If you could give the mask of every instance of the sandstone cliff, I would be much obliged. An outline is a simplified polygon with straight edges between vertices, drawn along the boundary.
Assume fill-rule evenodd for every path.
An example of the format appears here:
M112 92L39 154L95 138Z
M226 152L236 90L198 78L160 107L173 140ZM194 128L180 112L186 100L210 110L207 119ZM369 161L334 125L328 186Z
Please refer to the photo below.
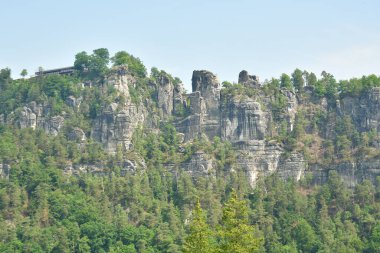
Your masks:
M99 89L101 96L107 96L110 90L115 90L113 99L105 100L94 117L90 119L90 128L86 130L70 123L70 127L65 127L75 113L88 112L88 106L81 96L69 96L64 102L70 112L61 111L58 115L53 113L50 103L32 101L10 113L0 115L0 123L16 126L22 128L43 129L46 133L56 136L64 129L67 139L81 143L91 140L100 143L107 152L114 155L119 151L133 151L133 133L140 127L158 134L160 123L167 122L173 124L179 134L182 153L184 146L201 137L211 142L216 138L231 144L236 154L236 161L234 165L223 169L232 174L237 167L244 172L250 184L254 186L258 178L276 173L283 178L301 180L307 171L313 174L316 182L325 182L327 175L327 170L335 169L350 186L365 179L376 180L376 176L380 175L380 166L376 156L359 158L351 160L330 160L327 164L320 161L326 154L326 150L320 151L324 141L337 136L337 117L350 119L354 127L359 134L371 131L380 132L380 88L373 88L368 92L359 96L347 96L332 102L325 97L315 97L313 87L305 87L302 96L295 91L285 88L278 88L274 91L261 83L258 77L243 70L238 76L239 84L222 87L215 74L205 70L197 70L193 72L191 93L185 95L183 84L163 71L155 73L155 77L148 80L140 80L121 68L114 68L104 80L104 83L92 84L91 89ZM187 171L194 177L203 177L214 176L218 166L214 158L200 149L187 160L175 165L165 165ZM99 165L74 164L66 167L69 174L88 171L99 175L104 169ZM292 139L287 137L299 134L304 132L310 143L289 143ZM122 166L124 173L137 170L136 161L128 160ZM378 138L372 138L371 148L380 149L380 143ZM9 165L1 165L1 177L7 177ZM328 119L324 125L316 121L323 116ZM322 130L316 130L315 124L320 124ZM302 125L302 121L309 122Z

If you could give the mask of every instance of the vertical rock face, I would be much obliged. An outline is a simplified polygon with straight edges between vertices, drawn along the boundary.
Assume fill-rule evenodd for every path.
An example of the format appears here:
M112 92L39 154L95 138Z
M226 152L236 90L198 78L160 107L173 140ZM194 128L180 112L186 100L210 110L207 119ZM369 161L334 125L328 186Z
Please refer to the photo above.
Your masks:
M137 85L137 80L125 71L125 66L112 68L110 75L105 78L106 84L99 87L102 94L107 94L110 85L117 90L118 98L112 97L117 103L111 103L104 107L92 123L90 137L103 145L106 151L114 155L119 148L126 150L130 148L133 133L139 124L155 132L159 132L158 126L160 121L169 121L174 124L183 142L190 142L197 137L204 136L211 140L216 136L231 143L237 155L237 165L244 170L250 183L254 186L258 178L276 173L281 177L299 180L308 166L302 154L285 152L281 145L270 139L280 129L284 135L293 131L297 113L301 109L310 122L317 111L332 117L319 135L323 139L335 138L336 133L335 129L337 121L333 116L349 116L359 132L372 130L380 132L380 87L376 87L361 96L346 96L336 102L336 108L332 108L326 98L313 97L313 87L306 88L302 97L297 97L296 93L285 88L271 92L265 89L261 89L258 77L243 70L239 74L239 85L231 85L221 92L220 83L214 74L205 70L197 70L193 72L192 83L192 93L185 94L181 82L162 71L158 73L145 85L135 90L131 89ZM65 118L69 118L71 113L83 111L81 105L85 107L81 97L68 96L65 101L67 107L71 108L69 113L58 115L52 115L52 106L46 103L31 102L6 115L0 115L0 124L12 124L24 128L42 129L52 135L57 135L65 123ZM374 180L380 173L379 161L371 160L352 163L342 163L333 167L343 178L347 185L352 186L364 179ZM213 175L216 163L211 156L199 151L193 155L189 161L181 164L181 168L196 176ZM82 129L69 125L67 132L68 139L83 143L86 139L86 135ZM327 177L327 168L312 168L317 181L324 182ZM9 165L0 164L0 177L5 177L9 172ZM136 165L124 165L127 171L133 171ZM131 93L135 99L142 91L141 99L132 103ZM306 125L306 133L311 134L314 128ZM148 96L155 96L152 101ZM95 169L86 171L99 171ZM101 174L103 169L99 167Z
M203 134L210 138L218 136L227 141L231 142L237 153L237 165L244 170L251 185L255 185L257 178L279 172L280 176L287 178L293 178L298 181L303 175L306 165L302 154L295 153L286 158L283 157L284 151L280 146L266 143L266 137L271 136L270 130L271 126L271 115L270 111L262 110L263 106L261 103L265 103L264 107L269 107L269 99L259 92L253 97L249 97L245 94L236 95L228 94L220 95L220 86L215 75L207 71L193 71L192 86L193 92L187 96L187 106L190 112L188 117L177 122L177 130L185 135L185 142ZM286 97L288 104L281 116L289 122L290 129L294 122L298 103L296 96L293 92L283 89L282 93ZM242 71L239 75L239 83L241 83L249 88L255 88L259 87L259 82L257 77L248 75L247 71ZM201 164L202 159L198 157L192 157L192 164L194 171L198 171L196 164ZM185 170L187 165L183 165Z
M202 176L210 176L214 174L215 174L213 160L208 157L204 152L200 151L197 151L191 158L189 162L182 163L181 165L182 169L183 169L191 174L191 175L199 177Z
M54 136L57 136L61 128L64 124L64 118L61 116L53 116L48 120L43 122L43 127L45 131L46 132Z
M379 131L380 133L380 87L374 87L369 94L368 105L368 111L366 115L366 120L368 123L367 128L372 129L376 129L378 133Z
M81 128L75 127L68 133L68 136L67 136L69 140L84 142L86 140L86 136L84 132Z
M242 70L239 74L238 83L245 85L249 87L257 88L261 86L259 80L258 76L254 75L249 75L247 71L246 70Z
M29 108L27 107L23 107L20 113L19 118L19 124L20 128L26 128L30 127L31 128L36 129L37 125L37 117L35 113Z
M282 92L285 96L287 99L287 106L286 110L285 117L288 122L289 129L288 130L289 132L293 130L293 128L297 111L298 105L298 103L296 95L293 91L290 91L286 89L283 89Z
M367 131L373 129L380 133L380 87L375 87L365 95L360 97L344 97L340 102L340 109L343 114L353 118L353 122L355 123L357 128L362 131Z
M222 139L230 141L264 140L268 126L268 117L267 113L261 110L261 105L257 102L251 99L246 99L242 101L237 99L231 98L232 99L226 98L228 100L222 105L221 112L221 135Z
M174 85L173 94L173 113L176 115L180 115L185 113L185 107L186 105L184 99L184 95L183 97L184 91L183 84L182 83Z
M220 129L220 84L215 75L208 71L203 70L199 71L193 71L192 86L193 92L187 96L188 106L190 112L190 116L178 123L178 129L184 130L185 140L192 139L200 133L204 133L208 137L212 139L215 136L219 135ZM195 129L198 132L194 132Z
M106 78L106 83L107 83L114 86L119 92L125 96L126 100L130 100L129 86L135 82L134 78L130 75L127 75L127 67L125 66L117 66L119 67L114 67L111 71L110 75Z
M205 105L202 97L199 91L192 93L188 95L186 99L188 103L187 106L189 110L189 116L183 119L176 122L176 127L178 132L184 133L184 141L188 141L197 137L201 134L204 117Z
M162 111L162 116L167 117L171 115L173 111L173 107L174 99L173 100L174 92L174 87L171 81L168 76L164 75L160 75L158 78L157 83L158 81L157 88L157 98L158 106Z
M215 75L208 71L202 70L200 71L194 71L192 79L192 86L193 92L200 91L200 96L204 99L205 107L205 111L203 112L208 120L218 120L219 116L219 112L220 90L220 84Z
M131 142L134 129L140 124L144 122L146 113L144 109L138 107L132 104L119 110L118 108L118 104L112 102L108 107L104 109L100 116L94 120L91 131L91 138L103 144L106 151L112 154L116 152L117 148L121 148L125 150L129 149Z
M65 103L69 106L75 109L79 109L79 108L81 104L82 100L81 96L80 98L77 98L73 96L69 96L66 100Z
M56 136L64 124L64 117L59 115L57 116L50 116L50 106L46 105L37 104L37 103L33 101L28 106L24 106L20 111L16 113L16 118L10 117L6 122L10 124L15 124L22 128L29 128L29 127L34 129L39 128L44 129L46 133Z
M303 155L299 153L291 153L291 154L285 157L281 157L279 164L282 166L278 168L278 173L281 178L288 179L294 179L298 182L303 176L307 167L307 163L305 160Z
M366 161L352 162L346 162L338 164L331 165L327 168L317 165L313 165L310 169L310 171L313 176L313 180L315 184L323 184L327 182L328 178L329 171L334 170L339 174L343 181L345 185L349 187L353 187L364 180L370 180L374 185L377 183L377 179L380 175L380 161L377 159L371 159Z
M237 161L237 165L241 167L245 172L251 186L255 186L257 179L261 177L270 175L274 173L278 170L280 163L279 163L281 155L283 152L281 148L277 146L270 146L266 145L265 141L259 140L253 140L249 141L236 142L234 146L237 150L238 156Z

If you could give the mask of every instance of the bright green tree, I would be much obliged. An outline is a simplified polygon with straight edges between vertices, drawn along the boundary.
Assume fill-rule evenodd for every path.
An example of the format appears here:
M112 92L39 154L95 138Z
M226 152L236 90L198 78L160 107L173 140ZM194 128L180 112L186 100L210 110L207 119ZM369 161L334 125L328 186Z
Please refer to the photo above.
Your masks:
M28 74L27 70L25 69L23 69L20 74L24 79Z
M223 209L223 213L221 225L218 232L219 239L218 252L241 253L245 253L258 252L261 248L262 238L258 237L255 230L253 226L249 224L248 213L248 209L247 204L245 200L239 200L235 191L233 191L231 197L225 204Z
M303 72L299 69L297 68L292 74L291 80L293 84L293 86L297 89L295 90L301 91L303 90L304 84L305 82L303 76Z
M8 68L3 68L5 69L0 69L0 89L3 89L7 87L11 80L11 70Z
M201 207L199 201L198 201L194 210L194 215L192 221L190 225L189 234L186 238L183 248L183 253L208 253L215 252L215 248L212 239L212 233L206 221L204 212Z
M114 66L127 65L128 67L128 71L133 74L139 77L146 77L147 73L146 67L145 67L140 59L124 51L120 51L116 53L112 59Z
M109 57L109 53L108 49L104 48L101 48L93 50L93 54L89 55L84 51L77 54L75 56L74 68L83 76L91 78L102 77L106 75L108 70Z
M307 85L313 87L315 86L317 82L317 78L315 74L312 72L308 74L307 77Z
M290 90L294 89L292 84L291 79L287 74L283 73L280 78L280 85L282 88L286 88Z

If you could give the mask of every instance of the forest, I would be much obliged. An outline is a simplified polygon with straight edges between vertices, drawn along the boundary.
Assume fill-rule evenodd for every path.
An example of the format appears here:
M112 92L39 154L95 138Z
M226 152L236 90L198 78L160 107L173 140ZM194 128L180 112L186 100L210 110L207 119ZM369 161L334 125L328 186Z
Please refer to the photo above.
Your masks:
M297 94L301 100L325 98L330 108L337 108L337 100L347 97L364 97L373 87L380 87L380 77L373 75L338 81L331 74L324 71L319 79L315 74L297 69L291 74L282 74L279 78L265 81L260 91L271 97L270 108L276 128L269 141L277 141L284 147L285 155L294 151L301 152L310 163L323 165L329 176L324 184L316 184L310 172L299 180L285 179L276 174L259 178L254 187L246 180L246 172L237 165L237 152L231 143L218 137L211 139L201 136L182 144L172 118L158 121L156 131L141 125L133 132L131 149L118 148L115 154L107 153L101 144L90 138L93 121L102 115L104 108L111 103L123 104L128 99L135 105L146 103L152 116L158 111L157 94L152 85L164 75L175 85L182 82L164 71L153 68L148 72L140 59L122 50L111 57L107 49L101 48L90 53L80 52L75 57L73 75L50 75L26 78L27 73L21 73L22 78L12 80L10 68L0 69L0 166L10 166L8 175L0 175L0 252L126 252L130 253L177 252L234 252L238 253L259 252L277 253L284 252L343 252L380 252L380 178L374 181L366 179L349 187L334 169L329 169L329 165L341 162L353 162L359 159L379 159L378 137L376 129L365 131L357 128L354 119L331 111L315 113L318 117L308 118L306 110L298 112L293 129L289 133L281 115L287 105L280 89L287 89ZM57 134L53 135L40 128L22 127L17 124L21 108L32 102L48 105L50 117L63 114L66 122ZM213 175L196 177L179 167L200 150L216 163ZM105 78L119 66L128 66L128 72L137 84L129 88L130 99L117 91ZM223 82L222 95L255 97L258 91L237 83ZM67 164L95 164L105 168L101 173L67 173ZM324 131L331 120L336 124L331 139L319 139L319 153L314 152L315 144L310 140ZM127 160L139 161L139 169L125 173L121 165ZM70 137L74 128L81 128L87 138L83 141ZM79 108L70 107L66 101L70 96L83 98ZM185 107L180 107L173 117L184 117L189 113ZM91 81L91 86L79 85ZM312 90L312 96L306 89Z

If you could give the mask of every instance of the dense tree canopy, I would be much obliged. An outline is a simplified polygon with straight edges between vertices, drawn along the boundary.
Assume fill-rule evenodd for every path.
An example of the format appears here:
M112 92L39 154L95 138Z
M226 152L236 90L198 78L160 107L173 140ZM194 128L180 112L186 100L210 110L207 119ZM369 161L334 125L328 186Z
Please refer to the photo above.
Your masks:
M190 99L166 121L153 117L148 121L157 128L138 126L133 133L131 147L128 151L119 146L114 154L108 154L100 144L91 139L93 122L101 117L105 123L114 119L101 113L112 104L117 105L116 112L120 112L126 99L112 84L104 82L114 71L108 67L110 59L115 67L127 65L127 73L135 82L129 89L130 103L137 108L143 104L154 113L158 111L156 85L162 77L168 78L175 88L181 80L153 67L149 77L141 60L124 51L117 52L111 59L107 49L101 48L90 53L81 52L76 55L74 65L77 72L72 75L49 75L12 80L10 68L0 69L0 162L2 170L0 181L0 252L134 252L143 253L166 252L273 252L380 252L380 183L364 180L349 188L341 179L334 166L339 163L353 164L366 159L377 161L379 157L377 129L363 129L355 118L339 113L337 101L348 97L366 101L371 90L380 86L380 78L375 75L339 81L325 71L319 78L313 73L297 69L290 75L284 74L265 82L260 89L224 81L221 93L221 106L225 106L230 98L242 101L247 98L261 105L262 110L272 115L270 135L265 137L265 143L285 150L282 159L288 159L291 152L299 152L311 164L330 172L323 175L327 182L319 186L308 172L299 182L283 180L276 174L258 180L254 189L248 184L246 170L239 166L238 153L230 142L218 137L208 139L201 135L190 142L182 141L172 118L184 119L189 116ZM37 111L44 107L49 117L64 116L66 122L56 136L47 134L43 128L21 128L15 123L27 105ZM198 151L210 159L215 169L214 173L196 177L179 165L189 162ZM299 107L292 122L284 116L290 105L289 94L299 101ZM104 168L102 172L82 173L71 168L88 165ZM85 142L71 137L72 129L81 128L86 136ZM136 161L137 170L127 172L121 167L128 161ZM81 98L77 106L70 105L72 98ZM11 169L5 176L8 164ZM88 80L93 85L85 85Z

